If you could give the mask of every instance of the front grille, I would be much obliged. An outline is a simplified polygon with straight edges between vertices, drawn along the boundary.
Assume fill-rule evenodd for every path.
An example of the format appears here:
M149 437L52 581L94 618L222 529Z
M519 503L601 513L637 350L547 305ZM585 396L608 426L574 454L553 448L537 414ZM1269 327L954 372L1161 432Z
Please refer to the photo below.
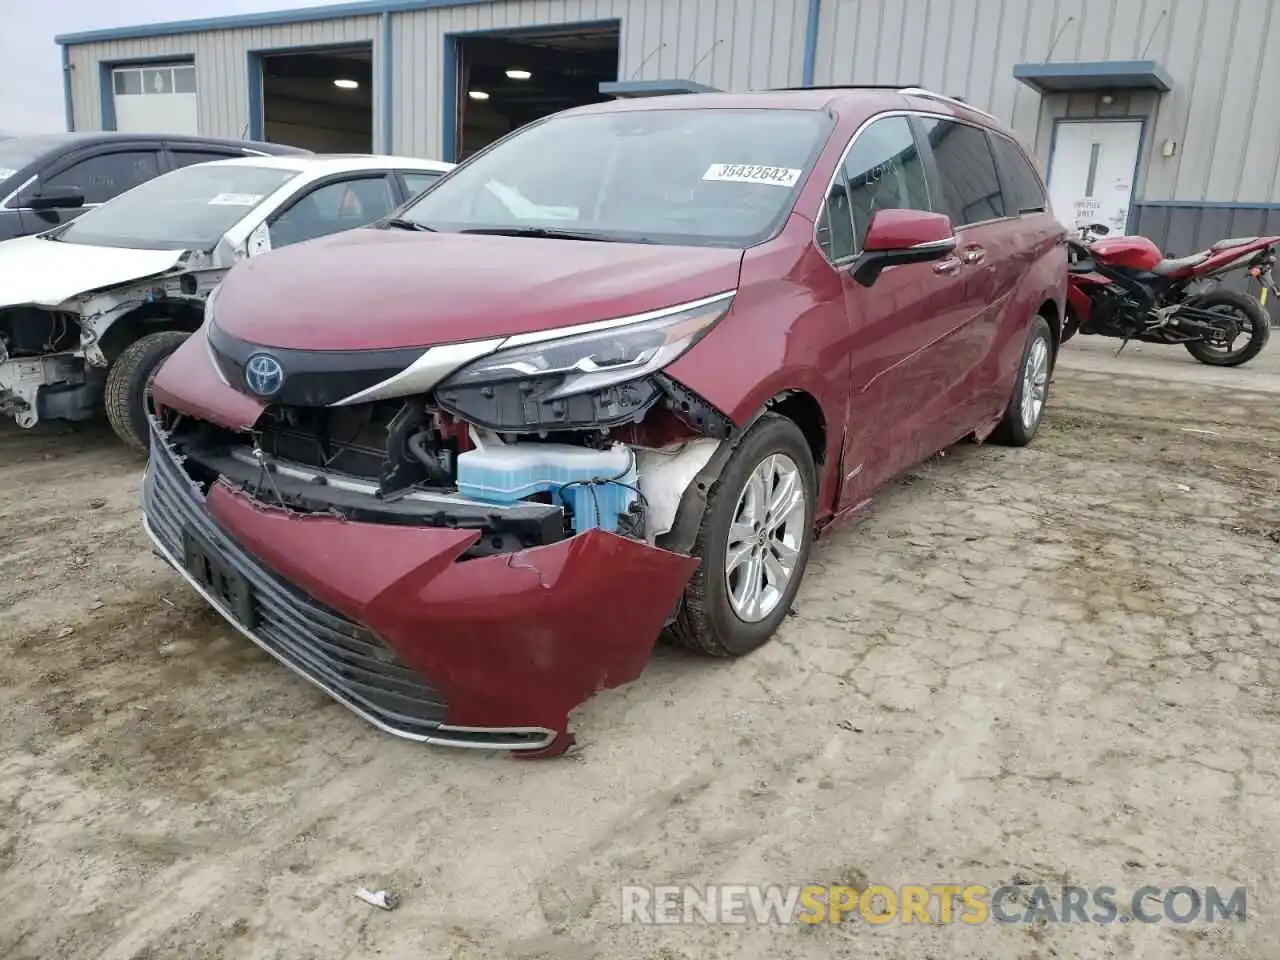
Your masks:
M434 736L446 716L446 706L440 694L427 685L371 632L309 596L262 565L223 532L208 513L198 489L191 482L163 439L153 431L148 480L144 488L143 509L153 534L176 564L184 557L184 528L218 552L218 559L249 581L254 628L250 632L256 643L391 733L416 739L473 740L477 737ZM493 739L511 740L509 735Z

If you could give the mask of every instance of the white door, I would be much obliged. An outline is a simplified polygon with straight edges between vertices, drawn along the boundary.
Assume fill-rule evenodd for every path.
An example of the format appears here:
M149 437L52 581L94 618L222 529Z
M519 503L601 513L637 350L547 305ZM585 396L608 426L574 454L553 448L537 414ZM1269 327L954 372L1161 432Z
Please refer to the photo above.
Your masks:
M116 131L153 134L198 134L198 116L194 66L190 64L158 64L138 67L116 68L112 77Z
M1110 227L1112 235L1124 233L1134 189L1134 179L1141 147L1143 124L1139 121L1058 121L1056 129L1048 188L1053 210L1058 219L1069 228L1091 223L1102 223Z

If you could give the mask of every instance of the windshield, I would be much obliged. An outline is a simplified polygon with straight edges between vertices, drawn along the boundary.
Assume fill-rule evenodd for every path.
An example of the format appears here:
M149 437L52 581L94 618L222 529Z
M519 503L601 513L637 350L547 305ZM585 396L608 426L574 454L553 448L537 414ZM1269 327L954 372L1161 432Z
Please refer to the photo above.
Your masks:
M529 127L470 160L403 211L403 218L438 231L478 230L500 232L536 229L615 240L678 244L747 246L772 236L790 211L802 179L827 139L831 123L825 114L813 111L714 109L637 111L556 117Z
M300 173L292 170L234 164L194 164L152 179L77 217L55 237L64 242L146 249L176 249L211 250L228 230L258 207L267 197Z

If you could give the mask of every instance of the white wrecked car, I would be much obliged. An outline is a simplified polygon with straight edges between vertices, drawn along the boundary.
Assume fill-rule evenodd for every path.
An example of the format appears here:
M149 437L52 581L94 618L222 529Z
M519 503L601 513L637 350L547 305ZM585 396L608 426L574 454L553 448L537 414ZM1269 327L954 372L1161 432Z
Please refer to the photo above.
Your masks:
M27 428L42 420L85 420L104 410L114 430L126 443L145 453L147 442L146 408L149 384L162 361L203 321L203 300L237 261L283 246L366 225L393 212L403 201L425 190L453 164L388 156L309 156L303 155L222 160L184 167L147 182L44 234L0 242L0 411Z

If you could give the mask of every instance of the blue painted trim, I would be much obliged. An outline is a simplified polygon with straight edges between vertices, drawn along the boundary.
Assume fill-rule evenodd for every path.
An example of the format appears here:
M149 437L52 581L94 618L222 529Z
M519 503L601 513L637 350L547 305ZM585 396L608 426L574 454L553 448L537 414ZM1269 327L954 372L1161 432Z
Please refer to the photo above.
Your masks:
M602 95L610 95L620 97L638 97L676 94L720 92L716 88L690 80L675 78L650 80L601 82L597 88Z
M1131 61L1055 62L1016 64L1013 69L1013 77L1041 93L1074 92L1101 89L1140 88L1166 92L1172 89L1173 81L1167 70L1157 61Z
M99 62L98 79L100 103L100 128L104 131L113 131L117 129L114 105L114 95L112 69L113 65L108 62Z
M420 10L467 6L488 3L493 0L364 0L318 7L312 7L210 18L194 19L81 32L56 36L53 41L60 45L79 44L126 39L136 39L221 30L295 24Z
M550 26L560 29L586 29L615 28L621 31L622 21L618 18L539 25L521 28L497 28L447 33L443 35L442 66L442 101L441 160L457 163L459 142L458 121L461 92L458 88L458 41L469 37L488 36L518 37L522 35L536 35L545 31ZM619 58L621 58L621 44L619 44Z
M458 128L460 91L458 81L458 38L465 35L449 33L443 37L442 127L440 159L447 162L458 162Z
M71 81L71 74L70 53L68 48L64 46L61 50L62 73L64 100L64 119L67 132L75 131L74 105Z
M1151 208L1196 209L1230 209L1267 211L1274 210L1280 210L1280 203L1272 202L1264 202L1254 203L1235 201L1200 201L1178 200L1141 200L1133 204Z
M819 38L821 10L821 0L809 0L807 16L802 66L802 86L809 87L814 85L816 70L816 57Z
M251 50L246 53L247 85L247 140L263 141L262 61L260 52Z
M394 79L392 15L385 10L381 15L380 50L381 82L380 86L381 124L381 151L385 154L393 154L393 91Z

